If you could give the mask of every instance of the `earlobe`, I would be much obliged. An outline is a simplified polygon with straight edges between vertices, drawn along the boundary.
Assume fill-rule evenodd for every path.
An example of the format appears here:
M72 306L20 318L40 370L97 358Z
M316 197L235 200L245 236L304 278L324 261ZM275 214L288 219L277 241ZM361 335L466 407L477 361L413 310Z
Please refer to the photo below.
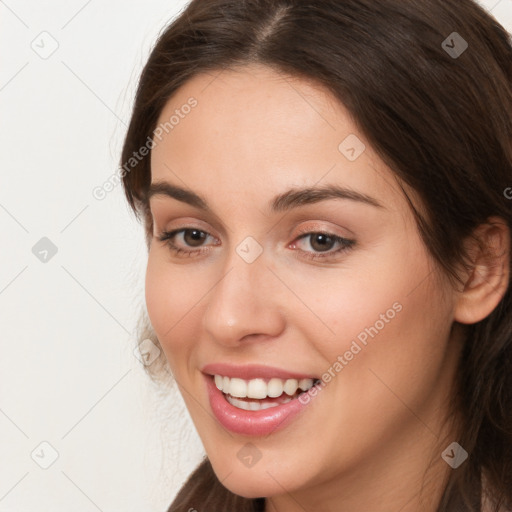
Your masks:
M479 226L474 232L474 237L467 240L471 245L469 253L473 262L472 269L467 275L464 287L459 296L455 309L454 320L464 324L471 324L479 322L492 313L505 294L509 284L510 268L510 231L505 221L498 217L490 217L486 223Z

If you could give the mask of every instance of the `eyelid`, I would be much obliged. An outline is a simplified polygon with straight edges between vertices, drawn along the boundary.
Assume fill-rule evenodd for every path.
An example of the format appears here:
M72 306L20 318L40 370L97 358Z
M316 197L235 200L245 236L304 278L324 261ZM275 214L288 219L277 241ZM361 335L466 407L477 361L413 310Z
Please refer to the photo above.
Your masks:
M314 233L324 233L337 236L341 238L350 239L356 236L352 232L345 228L346 233L340 232L340 228L326 227L317 223L311 224L301 225L297 230L298 235ZM290 235L291 237L294 231Z
M155 232L173 231L179 228L183 228L198 229L219 238L211 232L212 229L217 232L221 236L226 236L227 232L231 230L223 224L216 216L210 217L210 213L201 213L197 216L194 208L180 203L180 208L177 210L169 207L168 202L163 202L158 206L151 210L151 215L155 228ZM172 226L168 228L156 229L156 225ZM183 208L185 208L189 214L183 215L184 211ZM202 216L206 220L200 220ZM175 223L178 227L173 227Z
M186 217L173 218L171 222L165 214L162 214L162 222L158 222L156 217L153 218L154 234L166 232L177 231L189 229L202 231L213 237L219 239L216 235L212 233L212 227L214 232L218 230L209 223L202 221L195 217ZM158 229L159 225L166 226Z

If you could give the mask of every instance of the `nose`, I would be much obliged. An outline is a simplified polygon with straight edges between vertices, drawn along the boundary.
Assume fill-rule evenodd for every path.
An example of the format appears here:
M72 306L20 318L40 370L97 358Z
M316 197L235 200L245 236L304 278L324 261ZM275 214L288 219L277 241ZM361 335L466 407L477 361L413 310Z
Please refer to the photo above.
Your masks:
M278 336L284 330L285 322L283 304L278 303L281 295L278 289L280 282L268 267L264 254L250 264L246 262L235 251L223 266L218 280L209 294L203 317L203 327L215 342L232 347L239 346L240 342L261 341Z

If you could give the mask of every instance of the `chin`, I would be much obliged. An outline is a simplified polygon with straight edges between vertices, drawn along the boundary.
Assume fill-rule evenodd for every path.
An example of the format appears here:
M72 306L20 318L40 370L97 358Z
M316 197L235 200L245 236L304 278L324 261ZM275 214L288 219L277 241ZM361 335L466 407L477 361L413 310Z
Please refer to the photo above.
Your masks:
M259 477L254 478L249 472L246 476L236 475L234 471L222 484L230 491L239 496L250 499L262 497L269 497L283 492L283 490L267 473L266 477L258 478Z
M294 490L298 483L296 471L291 475L284 474L283 469L276 465L274 469L269 470L269 466L264 464L262 460L258 461L253 467L244 467L236 457L229 463L217 463L210 458L213 470L224 487L236 495L249 499L263 497L269 497L283 493L283 488L289 492Z

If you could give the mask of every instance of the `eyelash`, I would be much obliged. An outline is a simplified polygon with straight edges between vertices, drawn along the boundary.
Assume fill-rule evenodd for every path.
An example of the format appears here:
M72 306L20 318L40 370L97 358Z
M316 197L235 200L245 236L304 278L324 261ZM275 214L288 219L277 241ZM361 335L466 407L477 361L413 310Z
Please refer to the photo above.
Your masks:
M345 252L353 248L355 241L326 232L322 231L299 230L300 236L295 239L297 241L312 235L320 234L325 235L342 246L338 249L334 251L319 253L312 253L308 251L303 251L299 249L304 254L307 259L318 260L329 258L340 253ZM197 250L187 250L176 246L172 240L177 234L188 231L196 231L211 236L206 231L191 227L186 228L182 228L170 231L166 231L157 236L158 240L166 244L174 255L182 257L195 257L201 254L210 250L202 247Z

